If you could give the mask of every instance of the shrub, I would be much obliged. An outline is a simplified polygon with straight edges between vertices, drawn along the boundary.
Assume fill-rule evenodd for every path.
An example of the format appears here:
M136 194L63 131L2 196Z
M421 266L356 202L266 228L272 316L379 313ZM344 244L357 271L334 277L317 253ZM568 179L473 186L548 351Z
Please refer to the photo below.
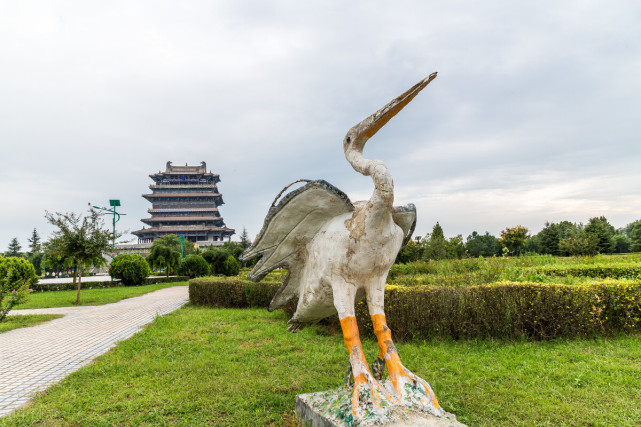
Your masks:
M181 262L179 269L179 274L192 278L206 276L211 274L211 270L208 263L202 256L198 255L187 255Z
M598 284L572 286L552 284L502 282L490 285L463 287L433 287L427 286L410 288L386 287L386 313L389 325L397 339L406 340L445 337L457 339L490 338L523 338L537 340L561 337L588 336L641 329L641 282L622 284L615 281L606 281ZM370 333L372 323L364 300L356 305L357 318L365 333Z
M25 259L20 257L4 257L0 256L0 322L4 319L9 311L16 305L25 301L30 290L29 288L37 282L37 277L33 265Z
M113 259L110 266L109 271L110 276L115 279L120 279L124 286L142 285L150 273L150 268L145 258L137 254L120 254Z
M217 307L237 308L258 307L267 307L280 285L276 283L265 283L261 282L257 283L231 279L207 278L198 278L189 281L189 292L190 302L196 305L203 305Z
M444 337L457 339L496 338L510 339L519 338L539 340L559 337L588 336L641 329L641 282L626 283L607 280L598 284L568 286L568 285L505 282L489 285L462 287L438 287L426 286L407 288L387 285L385 295L387 320L396 340L426 339L436 337ZM271 283L256 283L233 280L209 278L189 280L190 299L194 304L236 308L253 307L267 307L279 285ZM362 335L372 335L372 326L365 299L356 304L356 314ZM337 317L333 316L327 321L340 331ZM296 306L294 301L285 307L286 312L292 314Z
M229 255L226 259L223 265L224 266L222 274L226 276L237 276L240 271L241 265L239 261L233 256Z
M34 292L43 292L67 290L73 290L77 289L77 286L70 282L68 283L53 283L45 284L39 283L31 286ZM82 289L98 289L119 287L123 285L119 279L115 279L114 281L82 281L81 285ZM143 284L147 285L159 283L171 283L184 282L190 279L189 277L183 276L171 276L169 277L162 276L158 277L148 277Z
M602 263L567 265L556 265L536 267L526 269L526 271L533 271L538 273L556 277L565 276L584 277L601 278L632 279L641 278L641 263L626 263L606 264Z

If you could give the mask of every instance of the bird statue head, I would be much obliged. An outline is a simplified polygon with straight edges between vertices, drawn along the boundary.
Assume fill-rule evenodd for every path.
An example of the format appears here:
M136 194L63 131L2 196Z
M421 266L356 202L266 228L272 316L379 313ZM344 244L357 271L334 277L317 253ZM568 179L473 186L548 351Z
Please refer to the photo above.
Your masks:
M357 171L364 173L354 163L358 164L357 158L361 156L366 142L373 136L393 117L400 111L424 88L437 76L436 71L393 100L373 114L363 120L348 131L344 139L343 144L344 152L347 159Z

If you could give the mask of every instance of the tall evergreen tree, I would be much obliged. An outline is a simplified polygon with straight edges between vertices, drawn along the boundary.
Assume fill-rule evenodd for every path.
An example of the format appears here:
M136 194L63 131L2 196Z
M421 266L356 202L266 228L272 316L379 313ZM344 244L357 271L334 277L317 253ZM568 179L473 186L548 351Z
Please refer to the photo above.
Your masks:
M5 256L12 257L17 257L21 256L21 246L18 241L17 237L14 237L9 244L7 252L6 251Z
M591 218L585 228L585 232L593 236L598 240L597 247L598 252L608 254L613 252L615 248L615 243L613 238L615 233L615 229L604 216L596 217Z
M630 231L631 243L630 250L634 252L638 252L641 251L641 221L640 221L636 223L636 224L633 228L631 232Z
M243 230L240 236L240 245L243 249L247 249L251 244L249 237L249 236L245 227L243 227Z
M41 241L40 237L37 232L36 228L34 228L32 234L31 238L27 239L29 241L30 255L32 255L38 252L40 252L41 246Z
M544 254L559 255L559 244L560 238L559 227L557 224L546 222L544 228L537 234L539 241L539 245L541 253Z
M426 238L426 246L423 254L424 258L437 260L446 259L448 255L447 252L447 242L444 236L443 230L439 223L437 222L433 229L428 241Z

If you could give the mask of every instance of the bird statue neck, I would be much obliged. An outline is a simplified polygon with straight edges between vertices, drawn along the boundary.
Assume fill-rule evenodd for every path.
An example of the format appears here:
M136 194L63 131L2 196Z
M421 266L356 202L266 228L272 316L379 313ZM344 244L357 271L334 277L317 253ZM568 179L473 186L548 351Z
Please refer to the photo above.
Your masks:
M385 163L379 160L366 159L359 150L351 150L346 153L346 157L348 161L356 171L366 176L371 176L375 186L370 202L374 205L383 205L391 209L394 201L394 183L390 172Z

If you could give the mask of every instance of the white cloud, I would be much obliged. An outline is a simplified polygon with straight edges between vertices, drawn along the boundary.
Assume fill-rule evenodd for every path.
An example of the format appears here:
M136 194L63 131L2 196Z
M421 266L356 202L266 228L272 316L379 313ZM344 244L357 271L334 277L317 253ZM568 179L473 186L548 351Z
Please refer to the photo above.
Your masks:
M638 202L641 153L638 114L641 109L641 28L637 25L641 7L633 1L546 1L530 5L506 1L429 3L407 0L374 7L369 2L181 2L52 2L26 1L3 4L0 16L0 52L4 65L0 70L0 190L2 194L0 249L14 236L26 239L34 226L45 231L44 209L82 211L88 201L99 203L115 197L123 200L122 228L138 229L149 205L140 196L151 182L146 175L164 167L166 161L197 163L203 160L223 178L220 188L227 204L220 208L230 228L246 225L251 235L257 234L269 203L285 184L300 177L325 178L358 199L370 196L371 181L355 174L343 159L341 141L347 129L433 70L440 76L369 143L365 154L387 161L395 178L399 203L414 202L420 209L419 230L428 231L438 219L449 235L500 229L520 222L534 230L548 220L586 221L590 216L604 214L618 227L641 216Z

